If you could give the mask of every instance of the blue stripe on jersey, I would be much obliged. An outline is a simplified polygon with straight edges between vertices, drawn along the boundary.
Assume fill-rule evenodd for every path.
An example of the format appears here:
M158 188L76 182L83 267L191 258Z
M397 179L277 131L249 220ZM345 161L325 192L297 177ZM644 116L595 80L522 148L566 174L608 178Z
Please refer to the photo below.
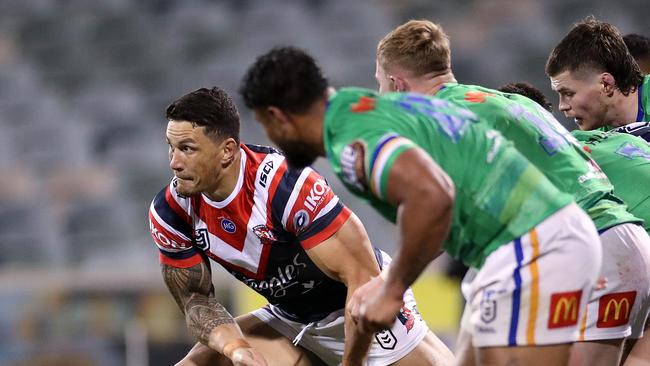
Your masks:
M317 220L309 224L307 230L306 230L298 235L298 240L303 241L322 231L324 229L328 227L331 222L335 220L344 207L340 201L329 212L321 217Z
M188 258L196 254L197 253L196 248L192 247L185 250L184 250L180 252L171 252L160 249L158 250L165 256L173 259L177 259L179 260Z
M279 231L284 231L282 224L282 218L286 205L298 179L302 172L302 169L298 169L287 167L275 191L274 195L271 199L271 205L272 211L271 215L274 228Z
M523 252L521 242L521 237L514 240L515 253L517 262L517 266L514 271L514 276L515 288L512 297L512 310L508 344L510 346L516 346L516 340L519 316L521 297L521 285L522 281L520 272L523 259Z
M192 229L190 225L180 216L171 208L165 197L167 188L163 188L156 196L154 199L154 208L156 212L164 222L176 230L180 232L186 236L191 239L192 237Z
M383 256L380 249L377 247L373 246L373 251L376 259L378 263L381 270L383 270L384 266L384 263Z
M374 167L374 164L377 157L383 146L391 140L399 136L396 134L391 134L386 136L385 136L378 142L376 147L371 158L369 167L371 172Z
M638 111L636 119L636 122L640 122L644 120L645 111L644 111L642 98L643 84L643 83L637 87L638 99Z
M252 151L256 153L271 154L281 154L279 151L271 147L259 145L249 144L245 144L246 147Z

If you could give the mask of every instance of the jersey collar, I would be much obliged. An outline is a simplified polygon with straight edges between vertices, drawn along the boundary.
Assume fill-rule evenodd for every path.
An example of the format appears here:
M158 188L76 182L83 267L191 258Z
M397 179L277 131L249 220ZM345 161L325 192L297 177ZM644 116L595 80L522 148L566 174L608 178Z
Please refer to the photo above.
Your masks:
M243 186L243 182L245 174L246 161L247 157L246 152L240 147L240 169L237 181L235 188L228 197L221 201L215 201L202 194L203 200L212 206L217 208L222 209L232 202L238 194Z

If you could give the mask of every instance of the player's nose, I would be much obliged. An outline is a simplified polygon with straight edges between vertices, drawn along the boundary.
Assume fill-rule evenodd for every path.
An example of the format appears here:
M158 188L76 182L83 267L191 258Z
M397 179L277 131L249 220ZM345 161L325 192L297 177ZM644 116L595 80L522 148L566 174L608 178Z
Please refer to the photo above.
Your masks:
M567 113L571 108L569 104L561 100L560 101L558 107L559 110L565 113Z
M176 153L171 153L170 156L170 163L169 165L172 170L176 171L180 171L183 169L183 165L181 160Z

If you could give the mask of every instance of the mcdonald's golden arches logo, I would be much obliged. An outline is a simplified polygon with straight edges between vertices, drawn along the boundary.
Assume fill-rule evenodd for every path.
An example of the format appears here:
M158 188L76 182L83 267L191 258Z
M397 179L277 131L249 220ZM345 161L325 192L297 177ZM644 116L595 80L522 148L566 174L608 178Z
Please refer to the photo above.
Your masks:
M630 318L630 314L636 298L636 291L630 291L628 292L624 292L608 294L601 297L599 301L597 328L604 328L615 327L627 324Z
M579 310L582 290L577 291L551 294L550 309L548 323L548 328L551 329L576 325L579 318Z

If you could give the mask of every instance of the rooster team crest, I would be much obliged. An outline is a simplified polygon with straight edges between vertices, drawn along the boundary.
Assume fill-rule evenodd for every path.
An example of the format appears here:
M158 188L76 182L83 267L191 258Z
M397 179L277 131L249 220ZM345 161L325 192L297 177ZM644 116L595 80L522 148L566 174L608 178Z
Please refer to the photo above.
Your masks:
M412 311L406 307L403 307L397 316L400 322L406 327L407 333L412 329L415 323L415 318Z
M262 244L271 244L277 240L277 239L275 235L271 229L264 225L258 225L253 228L253 231L260 240Z

